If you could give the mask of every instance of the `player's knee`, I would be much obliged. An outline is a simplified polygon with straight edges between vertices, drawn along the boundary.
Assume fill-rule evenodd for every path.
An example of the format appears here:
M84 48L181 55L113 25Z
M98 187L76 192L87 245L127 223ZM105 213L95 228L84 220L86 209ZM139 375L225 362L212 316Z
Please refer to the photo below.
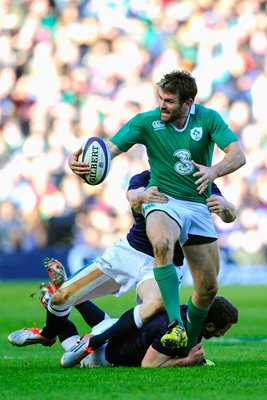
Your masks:
M200 296L201 298L209 303L211 303L214 299L218 291L218 283L216 282L214 282L208 285L204 288L205 290L200 293Z
M156 258L161 259L165 259L172 250L170 241L166 238L161 238L154 243L153 248L154 254Z
M218 291L218 284L219 283L215 282L213 284L208 287L208 294L211 300L212 301L213 301Z

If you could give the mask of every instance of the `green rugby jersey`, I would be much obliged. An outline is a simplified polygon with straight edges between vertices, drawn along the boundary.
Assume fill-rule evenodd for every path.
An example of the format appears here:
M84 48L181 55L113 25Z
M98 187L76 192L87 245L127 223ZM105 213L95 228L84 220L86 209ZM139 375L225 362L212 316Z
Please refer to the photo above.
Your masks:
M199 104L194 104L191 108L186 122L184 128L178 130L172 123L165 123L160 120L160 113L159 108L145 113L138 114L126 123L110 140L114 144L122 151L126 152L135 144L142 144L146 147L151 173L151 178L148 186L158 186L160 192L164 193L177 199L202 203L205 203L205 199L210 196L210 187L201 195L197 192L197 187L194 182L199 178L193 178L193 173L197 171L192 165L191 160L193 160L197 163L210 167L212 162L212 158L215 142L221 150L232 142L237 141L237 137L229 128L218 113Z

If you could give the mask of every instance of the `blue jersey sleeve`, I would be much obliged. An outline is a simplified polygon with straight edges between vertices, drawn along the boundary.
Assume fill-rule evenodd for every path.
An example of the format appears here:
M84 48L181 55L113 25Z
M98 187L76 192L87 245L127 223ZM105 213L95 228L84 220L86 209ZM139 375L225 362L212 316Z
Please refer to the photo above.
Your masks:
M217 195L222 196L222 194L220 190L217 185L213 182L212 181L211 188L211 192L213 195Z
M134 175L130 180L129 185L127 190L131 190L140 188L141 187L147 187L150 179L150 171L146 170L142 172L142 173Z

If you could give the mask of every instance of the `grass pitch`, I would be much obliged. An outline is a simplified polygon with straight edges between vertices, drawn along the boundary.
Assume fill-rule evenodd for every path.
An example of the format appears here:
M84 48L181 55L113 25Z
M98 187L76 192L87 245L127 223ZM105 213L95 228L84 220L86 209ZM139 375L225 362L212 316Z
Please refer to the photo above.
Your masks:
M58 342L51 349L38 345L19 348L11 346L6 339L10 332L35 323L38 328L44 324L45 312L38 300L38 282L0 283L1 302L0 329L0 400L18 399L59 400L63 399L118 400L167 400L172 399L191 400L246 400L250 398L254 400L265 400L267 391L267 286L237 286L221 287L219 294L228 297L239 309L239 323L222 339L204 341L206 357L216 363L216 367L205 367L162 369L122 368L74 369L64 370L59 367L59 361L63 351ZM112 316L116 317L134 304L134 291L118 299L108 296L95 302ZM88 329L76 310L72 311L72 320L77 324L81 334L87 333ZM192 289L190 287L181 287L181 298L185 303Z

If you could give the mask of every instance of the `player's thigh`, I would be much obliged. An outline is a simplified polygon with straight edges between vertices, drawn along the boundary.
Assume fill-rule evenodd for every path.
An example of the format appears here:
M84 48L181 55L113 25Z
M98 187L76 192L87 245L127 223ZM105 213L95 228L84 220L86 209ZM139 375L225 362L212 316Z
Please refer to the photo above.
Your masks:
M180 234L180 228L177 222L173 219L166 213L162 211L153 211L149 213L146 219L146 226L147 234L149 238L152 243L159 242L163 240L167 240L173 244L173 246Z
M163 311L164 307L160 291L157 283L155 279L151 278L141 283L137 290L137 296L142 302L139 309L139 313L141 318L143 322L145 322L158 313Z
M205 244L188 246L184 246L183 248L194 283L196 289L200 287L206 287L211 285L215 282L217 282L217 278L219 271L219 253L218 242L217 240L213 242Z
M150 279L145 280L141 283L140 284L137 289L137 295L143 304L144 303L151 301L161 300L161 295L158 284L154 278L150 278Z

